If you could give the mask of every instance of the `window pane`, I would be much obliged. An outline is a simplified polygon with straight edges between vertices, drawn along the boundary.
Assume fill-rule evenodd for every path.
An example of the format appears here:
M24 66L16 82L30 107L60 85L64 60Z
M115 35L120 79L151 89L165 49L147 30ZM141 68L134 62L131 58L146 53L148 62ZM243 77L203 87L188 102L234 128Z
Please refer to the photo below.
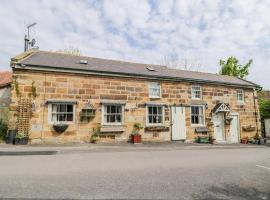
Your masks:
M69 104L67 106L67 112L73 112L73 105Z
M151 106L148 107L149 114L152 114L153 112L153 110Z
M67 114L67 121L73 121L73 114Z
M106 123L110 123L110 119L109 115L106 115L105 117L105 121Z
M52 114L51 122L52 121L53 122L57 122L57 114Z
M153 116L153 123L157 123L157 116Z
M116 122L120 123L122 120L121 119L121 115L116 115Z
M66 121L66 114L58 114L58 121L63 122L61 121Z
M66 112L66 104L60 104L58 107L58 112Z
M111 113L116 113L116 106L111 106Z
M162 107L158 107L158 114L162 114Z
M199 124L203 124L203 116L199 116Z
M153 111L153 114L157 114L157 107L152 107Z
M116 113L122 113L122 106L117 106Z
M116 122L115 117L115 115L110 115L110 121L111 123L115 123Z
M157 123L162 123L162 118L163 117L159 116L157 118Z
M56 114L57 110L57 105L56 104L52 104L52 112L55 112Z
M153 119L152 116L148 116L148 120L150 124L153 123Z

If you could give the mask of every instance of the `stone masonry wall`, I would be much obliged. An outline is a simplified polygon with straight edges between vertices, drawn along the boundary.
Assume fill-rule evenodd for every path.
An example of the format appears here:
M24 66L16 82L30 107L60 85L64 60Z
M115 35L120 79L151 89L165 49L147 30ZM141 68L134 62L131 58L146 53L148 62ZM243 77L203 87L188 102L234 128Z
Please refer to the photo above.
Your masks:
M165 126L170 128L170 106L176 104L181 104L186 105L186 114L187 140L193 140L197 135L194 131L194 127L191 126L190 117L190 104L208 104L205 116L206 125L213 131L214 130L211 124L211 111L216 104L221 101L230 104L232 112L239 112L240 120L240 127L249 125L256 126L255 112L253 98L253 89L245 89L245 104L238 104L236 98L236 88L214 85L202 84L203 92L203 99L198 101L191 100L191 87L192 83L184 82L164 81L160 81L162 90L162 98L153 100L149 98L148 85L150 81L145 79L110 77L65 73L37 72L16 70L13 75L17 82L20 93L22 98L27 98L32 89L32 81L36 87L37 97L32 100L35 106L30 124L30 137L32 141L61 142L70 142L89 141L93 128L101 125L101 100L122 100L126 101L124 116L124 125L126 129L125 133L105 134L110 138L115 138L116 141L128 141L133 128L133 123L138 122L145 126L146 118L146 110L145 103L150 101L155 102L165 103ZM59 134L54 131L51 124L48 124L48 106L44 103L49 99L68 99L77 100L75 122L69 126L66 132ZM141 131L143 140L160 141L167 141L171 140L171 127L168 131L159 132L153 131ZM81 109L89 99L96 109L96 116L88 123L80 122L79 114ZM18 100L15 90L13 86L11 110L15 111ZM249 136L250 137L256 135L256 130L251 132L244 132L241 127L241 137ZM226 126L226 137L229 137L229 126ZM256 100L257 113L258 111L258 105ZM257 129L260 131L259 122Z

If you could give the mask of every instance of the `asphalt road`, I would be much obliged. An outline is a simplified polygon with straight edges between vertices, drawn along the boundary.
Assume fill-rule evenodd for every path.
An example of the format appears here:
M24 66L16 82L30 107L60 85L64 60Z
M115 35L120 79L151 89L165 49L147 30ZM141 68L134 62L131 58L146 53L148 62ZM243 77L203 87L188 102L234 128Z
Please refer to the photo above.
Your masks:
M107 150L96 152L91 151L62 153L53 155L0 156L0 198L37 199L253 199L270 199L270 146L265 148L201 149L174 149L163 151L152 150L109 152Z

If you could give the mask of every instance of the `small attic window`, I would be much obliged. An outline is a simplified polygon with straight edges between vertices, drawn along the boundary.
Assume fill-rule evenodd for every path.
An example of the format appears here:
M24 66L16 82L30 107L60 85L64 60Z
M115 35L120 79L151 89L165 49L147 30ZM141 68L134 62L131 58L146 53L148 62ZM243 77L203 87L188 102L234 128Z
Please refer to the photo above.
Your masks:
M86 60L80 60L79 63L82 64L88 64L88 61Z
M152 71L156 71L153 67L149 66L145 67L148 69L146 70Z

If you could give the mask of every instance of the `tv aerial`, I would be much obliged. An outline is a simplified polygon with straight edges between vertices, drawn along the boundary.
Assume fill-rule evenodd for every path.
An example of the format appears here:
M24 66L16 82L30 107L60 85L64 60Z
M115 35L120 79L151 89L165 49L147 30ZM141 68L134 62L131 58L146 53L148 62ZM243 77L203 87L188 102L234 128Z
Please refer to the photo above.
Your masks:
M30 35L30 29L36 25L37 23L35 22L31 24L26 27L27 29L27 33L24 38L24 51L28 51L30 48L34 48L35 46L36 41L33 37L31 40Z

